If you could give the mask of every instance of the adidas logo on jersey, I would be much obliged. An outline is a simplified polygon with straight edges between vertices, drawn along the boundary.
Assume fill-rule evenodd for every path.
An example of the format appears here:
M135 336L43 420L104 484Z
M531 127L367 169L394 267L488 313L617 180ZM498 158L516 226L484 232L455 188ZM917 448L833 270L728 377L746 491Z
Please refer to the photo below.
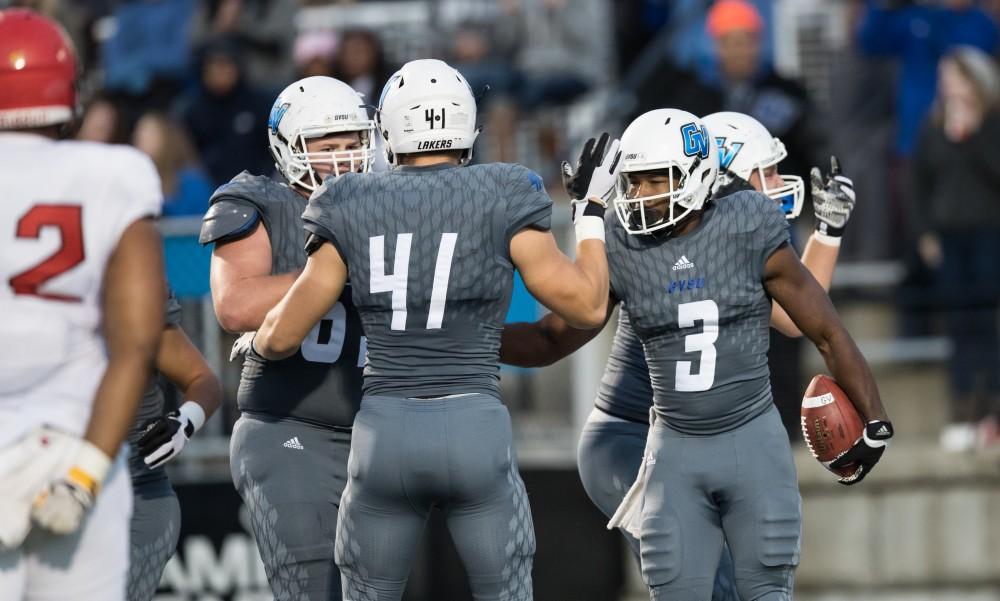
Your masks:
M676 261L672 268L673 271L683 270L696 268L695 267L694 263L688 260L686 256L682 255L682 257Z
M297 436L290 439L282 445L287 448L299 450L303 450L304 448L300 442Z

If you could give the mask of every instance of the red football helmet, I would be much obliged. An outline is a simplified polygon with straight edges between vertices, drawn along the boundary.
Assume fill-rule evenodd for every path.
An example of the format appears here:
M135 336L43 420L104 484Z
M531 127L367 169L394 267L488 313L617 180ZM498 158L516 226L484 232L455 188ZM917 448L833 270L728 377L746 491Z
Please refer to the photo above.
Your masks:
M48 18L26 9L0 9L0 129L40 127L71 121L76 111L76 54L71 41L61 26Z

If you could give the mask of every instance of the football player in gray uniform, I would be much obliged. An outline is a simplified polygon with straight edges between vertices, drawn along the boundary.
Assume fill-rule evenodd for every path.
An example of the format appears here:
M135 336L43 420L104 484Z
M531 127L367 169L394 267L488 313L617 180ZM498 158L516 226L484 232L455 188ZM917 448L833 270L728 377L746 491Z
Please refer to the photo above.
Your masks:
M665 109L645 114L630 125L622 139L622 164L614 215L606 219L613 300L628 308L629 320L643 346L651 382L653 421L636 485L646 485L645 491L628 495L612 525L625 525L638 540L644 578L654 598L708 599L724 539L732 548L737 588L742 599L788 600L801 533L799 499L788 441L771 402L766 356L773 298L817 347L868 423L865 435L841 462L859 467L844 483L859 482L880 457L893 433L869 371L823 291L788 246L785 214L770 197L744 190L706 204L720 160L709 131L698 118L682 111ZM583 336L557 324L554 328L514 328L504 336L504 357L530 356L529 346L564 336Z
M653 401L653 394L642 346L630 323L627 309L623 305L619 310L618 326L592 411L582 431L578 449L578 469L586 492L597 507L610 519L639 471L649 429L648 414ZM764 126L750 116L732 112L719 112L704 118L705 125L712 131L719 150L720 174L714 195L718 201L740 189L753 189L766 194L778 204L789 221L800 215L804 195L803 182L796 176L780 175L778 165L787 155L782 141L771 136ZM812 196L817 217L816 229L806 245L801 261L824 288L829 290L839 251L840 240L855 201L852 182L834 168L825 181L817 168L812 177ZM558 332L562 326L557 317L549 315L534 324L507 324L502 339L501 360L524 367L539 367L551 364L569 355L598 334L599 330ZM713 601L738 601L731 555L726 548L722 556L713 591ZM778 303L772 303L771 326L789 337L802 335ZM564 163L566 191L572 197L582 196L581 182L569 165ZM638 559L638 540L623 531L631 549ZM578 163L590 161L586 149ZM531 341L518 340L530 335Z
M353 422L361 397L362 367L365 357L365 339L348 287L312 325L299 350L280 361L267 361L252 353L245 356L237 400L241 413L231 437L231 469L233 481L246 506L272 592L278 601L326 601L340 598L340 575L333 561L337 524L337 512L347 480L347 465ZM268 132L271 151L285 183L243 172L214 193L202 227L201 243L214 243L211 268L212 295L220 325L231 332L254 332L269 310L283 297L307 261L301 217L309 196L325 178L370 171L374 124L368 117L362 97L346 84L329 77L310 77L292 83L277 98L270 114ZM234 357L242 353L245 336L234 346Z
M379 104L378 121L393 170L361 177L350 174L329 181L313 196L304 217L311 235L306 269L257 332L254 351L274 360L291 354L338 298L350 272L352 294L369 340L362 404L356 420L349 470L350 478L340 510L336 558L343 577L344 598L354 601L398 601L403 593L413 552L431 509L441 510L466 568L476 600L530 601L534 536L528 500L517 468L509 416L499 397L499 337L512 292L514 268L520 272L529 292L576 327L593 327L606 319L608 291L602 204L578 202L576 261L561 254L550 231L551 202L538 175L522 166L506 164L467 165L477 133L475 100L465 79L441 60L407 62L387 83Z
M178 455L193 435L216 410L223 399L221 383L198 350L180 327L181 307L171 290L169 295L165 305L165 323L156 357L155 369L177 387L184 400L177 410L165 412L163 392L156 377L150 381L136 414L135 424L126 437L130 445L128 463L133 489L133 510L130 527L130 559L126 599L130 601L148 601L153 598L165 565L175 550L179 537L180 507L163 465Z

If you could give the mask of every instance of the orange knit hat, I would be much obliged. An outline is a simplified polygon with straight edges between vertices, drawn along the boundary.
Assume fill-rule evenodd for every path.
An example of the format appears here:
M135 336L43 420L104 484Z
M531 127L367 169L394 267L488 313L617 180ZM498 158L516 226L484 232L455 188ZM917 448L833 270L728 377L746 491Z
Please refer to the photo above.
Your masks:
M707 16L707 30L714 39L734 31L747 31L758 33L763 30L764 24L761 15L753 5L744 0L719 0L710 9Z

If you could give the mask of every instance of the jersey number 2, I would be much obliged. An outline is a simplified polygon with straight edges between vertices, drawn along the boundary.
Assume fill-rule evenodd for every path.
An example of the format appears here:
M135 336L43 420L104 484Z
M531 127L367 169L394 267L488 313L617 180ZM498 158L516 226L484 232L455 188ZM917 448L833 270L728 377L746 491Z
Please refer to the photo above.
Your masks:
M51 300L71 302L81 302L82 299L76 296L40 292L39 288L47 281L71 269L82 262L85 258L82 228L82 208L78 205L39 205L32 207L18 222L15 234L16 238L39 239L41 228L52 225L60 230L61 246L55 253L37 265L10 278L9 283L15 294L37 296Z
M372 294L390 292L392 312L391 330L406 330L408 273L412 237L412 233L397 233L393 272L390 276L385 274L385 236L375 236L370 238L370 290ZM433 278L430 305L425 329L440 329L443 321L444 311L452 260L457 239L457 233L442 233Z
M700 368L698 373L691 374L692 361L680 361L676 364L675 389L679 391L702 391L709 390L714 382L717 353L714 344L718 337L719 329L718 325L719 315L717 304L712 299L680 304L678 308L678 325L682 328L693 327L696 321L702 321L703 332L684 336L685 352L700 352Z

